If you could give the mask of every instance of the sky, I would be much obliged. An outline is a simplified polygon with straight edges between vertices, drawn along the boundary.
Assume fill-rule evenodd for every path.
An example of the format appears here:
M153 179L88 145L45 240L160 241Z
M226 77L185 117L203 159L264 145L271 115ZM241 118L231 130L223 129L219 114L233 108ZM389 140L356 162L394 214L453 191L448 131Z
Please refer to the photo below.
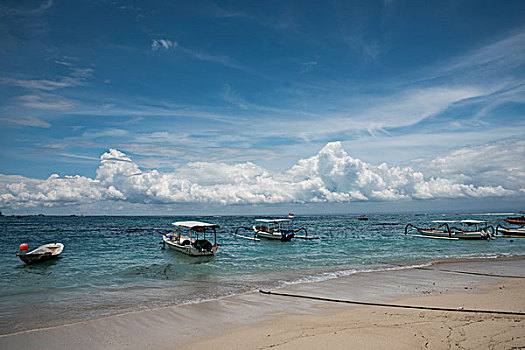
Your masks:
M17 213L134 215L326 213L453 211L516 211L525 210L525 3L521 1L257 1L1 1L0 8L0 210L5 214Z

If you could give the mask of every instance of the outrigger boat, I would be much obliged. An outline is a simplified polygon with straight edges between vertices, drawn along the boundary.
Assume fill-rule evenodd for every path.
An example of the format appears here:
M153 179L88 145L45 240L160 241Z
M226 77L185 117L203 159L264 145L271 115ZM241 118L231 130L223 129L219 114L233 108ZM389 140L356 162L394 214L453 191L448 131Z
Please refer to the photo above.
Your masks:
M525 216L521 215L523 216L515 217L509 217L503 220L505 221L512 224L521 225L525 225Z
M16 255L25 263L29 265L43 262L58 258L59 254L63 251L64 245L61 243L48 243L37 248L27 253L17 253Z
M411 236L431 238L456 240L463 239L488 239L494 235L494 228L491 226L487 226L486 221L472 220L464 220L460 221L431 221L439 225L428 228L423 228L408 224L405 227L405 236L411 232L416 231L420 234L410 234ZM458 228L454 226L449 226L457 223L461 223L463 228Z
M192 256L214 256L218 251L220 246L217 242L217 238L216 229L221 227L218 225L209 223L194 221L181 221L172 223L173 229L164 231L156 231L163 235L163 243L170 248L182 253ZM213 244L206 239L206 233L212 231L213 231L214 242ZM183 229L188 231L188 236L182 234ZM200 233L203 238L198 238Z
M500 234L501 236L518 237L525 237L525 225L520 226L516 228L508 228L501 225L497 225L496 228L496 233Z
M522 217L510 217L506 219L503 220L505 221L516 225L520 225L522 226L508 228L502 225L497 225L496 228L496 233L497 233L502 236L515 237L525 237L525 216L520 216Z
M264 238L270 240L290 241L292 238L307 239L317 239L317 237L308 236L307 230L303 227L294 230L293 223L293 219L289 218L287 219L256 219L255 224L252 228L240 226L238 226L233 236L256 241L260 241L260 238ZM244 236L237 233L240 229L249 230L253 230L253 237ZM303 236L297 236L296 233L300 231L304 231L305 235Z

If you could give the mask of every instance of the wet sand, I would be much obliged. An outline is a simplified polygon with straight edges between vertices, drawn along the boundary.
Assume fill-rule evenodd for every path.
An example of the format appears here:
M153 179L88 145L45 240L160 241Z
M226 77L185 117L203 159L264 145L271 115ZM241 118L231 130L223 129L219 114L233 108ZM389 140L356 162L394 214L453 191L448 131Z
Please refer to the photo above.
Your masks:
M361 348L382 349L428 348L433 349L500 349L525 348L525 316L461 312L420 310L372 306L362 306L263 294L255 292L201 303L125 314L69 325L17 333L0 337L0 349L173 349L316 349L320 348L335 349ZM328 298L437 307L525 312L524 278L510 278L514 276L525 277L525 259L443 263L422 269L410 269L363 273L316 283L289 285L276 291Z

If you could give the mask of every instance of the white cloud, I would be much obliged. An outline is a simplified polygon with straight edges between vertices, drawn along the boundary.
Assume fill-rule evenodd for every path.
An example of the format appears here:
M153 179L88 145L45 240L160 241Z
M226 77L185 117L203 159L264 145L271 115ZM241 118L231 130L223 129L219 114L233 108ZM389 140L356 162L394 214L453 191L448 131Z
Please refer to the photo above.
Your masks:
M465 55L454 59L450 62L446 64L438 71L440 74L466 70L481 70L497 74L504 70L510 70L520 67L525 57L525 32L522 28L522 30L511 35L501 40L472 51Z
M189 57L196 59L200 61L209 62L220 64L228 67L237 69L242 70L248 72L245 68L238 65L231 61L231 60L228 56L218 55L212 55L208 53L200 51L195 50L187 47L181 46L178 42L166 39L153 39L151 45L151 50L156 51L162 49L166 50L177 49L181 53Z
M340 142L329 143L316 155L299 161L285 172L272 172L249 162L234 164L199 162L186 164L172 172L147 171L141 169L131 157L123 152L113 149L103 154L94 179L77 175L61 177L55 174L44 180L31 179L19 176L0 175L0 205L10 208L33 207L40 205L57 206L73 203L94 203L102 201L125 201L129 203L161 204L180 203L210 203L227 205L234 204L323 203L359 201L388 201L418 199L423 200L439 198L471 198L517 196L523 195L525 180L523 166L517 165L519 173L513 185L497 184L497 180L515 171L510 165L494 175L489 169L463 167L462 159L471 165L479 154L491 154L495 159L505 153L505 163L515 164L522 160L525 141L520 141L518 153L506 152L507 143L491 144L476 148L472 147L454 151L450 155L427 162L434 165L425 168L428 174L410 167L391 167L386 164L373 165L352 157L346 153ZM484 175L477 178L486 182L471 182L472 174L486 171ZM447 163L440 177L435 171ZM483 161L489 161L490 156L486 156ZM420 160L413 165L423 164Z
M36 79L10 79L6 78L1 81L7 84L25 88L30 89L35 89L40 90L51 91L68 87L73 86L71 81L60 80L54 81L56 80Z
M7 77L0 79L0 83L25 88L30 90L53 91L70 87L81 86L85 85L88 79L92 78L93 69L89 68L80 68L66 62L56 61L54 62L60 65L65 66L70 70L70 76L60 76L53 80L51 79L16 79Z
M15 8L0 6L0 17L12 15L25 16L37 16L43 14L54 5L54 0L49 0L41 3L38 7L32 8Z
M21 101L22 106L34 109L45 110L70 110L74 108L76 104L71 100L65 98L59 95L53 94L32 94L28 95L24 95L17 98Z
M438 177L450 179L454 181L466 181L473 183L495 186L501 185L509 189L517 190L524 187L525 171L525 164L522 159L525 159L525 139L510 138L489 143L479 146L471 146L458 148L445 155L439 156L433 159L416 159L406 164L420 170L428 176Z
M178 43L177 42L165 39L154 39L153 41L152 39L151 49L155 51L160 49L162 48L168 50L172 48L176 48L178 45Z
M111 186L107 188L103 186L96 180L77 175L61 177L57 174L53 174L48 178L44 180L39 180L18 176L0 175L0 202L2 206L15 209L26 207L37 207L43 205L48 207L57 206L63 206L69 204L80 204L111 199L122 199L122 195Z
M14 124L23 126L27 126L45 128L49 128L50 124L47 122L38 118L34 117L18 117L4 116L0 116L0 122L5 122L10 124Z

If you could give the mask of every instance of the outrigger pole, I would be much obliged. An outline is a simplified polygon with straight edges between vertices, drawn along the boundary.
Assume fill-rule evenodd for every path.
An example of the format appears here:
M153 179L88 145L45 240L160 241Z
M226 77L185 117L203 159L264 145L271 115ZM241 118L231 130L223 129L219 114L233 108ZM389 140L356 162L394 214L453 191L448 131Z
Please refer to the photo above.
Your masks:
M302 227L298 229L293 231L294 233L294 238L305 239L319 239L319 237L316 237L308 236L307 230L303 227ZM295 233L300 231L303 230L304 230L305 234L304 236L295 236Z
M236 237L242 238L255 241L260 241L260 239L258 238L256 238L256 233L254 233L254 238L240 235L237 233L239 229L252 230L252 228L250 228L239 226L236 230L234 234L235 238Z

